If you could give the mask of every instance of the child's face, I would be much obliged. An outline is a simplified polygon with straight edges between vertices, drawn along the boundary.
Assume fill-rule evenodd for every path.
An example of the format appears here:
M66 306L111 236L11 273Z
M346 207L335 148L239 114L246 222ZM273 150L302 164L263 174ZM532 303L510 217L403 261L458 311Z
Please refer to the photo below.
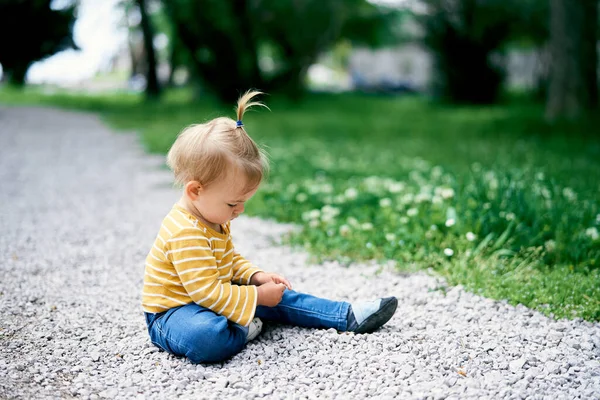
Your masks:
M198 189L196 199L192 201L194 205L203 218L209 222L218 225L223 224L235 218L243 212L245 207L245 202L249 200L256 192L258 187L245 192L245 181L239 178L231 177L231 178L218 181L207 187L202 187Z

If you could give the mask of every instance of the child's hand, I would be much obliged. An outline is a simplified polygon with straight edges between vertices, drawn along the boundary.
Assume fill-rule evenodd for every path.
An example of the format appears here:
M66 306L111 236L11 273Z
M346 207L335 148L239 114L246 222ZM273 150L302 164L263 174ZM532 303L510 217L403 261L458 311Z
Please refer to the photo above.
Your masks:
M258 292L258 296L257 303L264 306L273 307L277 305L281 300L286 287L284 284L280 283L268 282L257 287Z
M284 277L280 275L273 273L258 272L253 275L249 284L259 286L271 282L284 284L289 290L292 290L292 286L290 282Z

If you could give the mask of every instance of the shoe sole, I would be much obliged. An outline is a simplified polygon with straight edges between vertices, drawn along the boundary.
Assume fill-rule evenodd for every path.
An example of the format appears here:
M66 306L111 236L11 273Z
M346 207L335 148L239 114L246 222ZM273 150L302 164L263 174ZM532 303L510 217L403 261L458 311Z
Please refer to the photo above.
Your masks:
M380 309L376 312L363 321L357 328L354 332L357 333L370 333L374 331L386 323L391 319L395 312L397 308L398 302L395 297L391 297L382 300L382 305Z

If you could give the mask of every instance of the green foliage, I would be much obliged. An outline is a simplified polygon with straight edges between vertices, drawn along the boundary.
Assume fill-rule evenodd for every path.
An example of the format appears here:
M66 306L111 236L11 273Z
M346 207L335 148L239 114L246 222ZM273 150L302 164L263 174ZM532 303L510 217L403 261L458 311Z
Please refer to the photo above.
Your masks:
M250 214L296 223L299 229L288 237L289 242L306 248L318 259L336 258L344 263L370 259L394 263L401 270L425 269L440 273L451 285L460 284L480 294L529 306L559 317L579 317L600 321L600 161L600 142L596 134L598 119L585 124L548 126L542 121L540 106L520 101L509 105L481 107L438 107L417 99L319 95L296 105L276 96L266 99L273 112L249 113L245 122L249 134L268 147L273 166L269 178L246 207ZM216 107L210 101L192 104L180 92L163 104L139 105L134 97L112 98L105 101L59 98L61 104L101 110L107 120L122 129L138 129L147 148L153 152L165 153L182 127L220 115L231 115L231 107ZM18 101L18 97L0 92L0 100Z
M215 94L226 103L232 103L240 93L251 86L271 93L278 92L297 97L303 93L306 72L320 54L343 38L370 44L383 43L393 37L391 28L398 20L395 12L378 8L364 0L334 0L325 2L318 0L255 0L228 2L217 0L196 1L182 0L164 1L165 9L177 31L178 38L192 56L190 67Z
M66 8L55 10L51 8L52 0L32 0L28 1L16 0L0 0L0 7L0 63L10 82L20 86L24 83L27 70L32 63L50 56L60 51L70 48L76 48L72 36L72 27L74 20L75 2Z
M453 103L465 103L486 104L498 102L500 96L505 73L505 67L502 52L512 43L541 45L547 38L548 5L542 0L529 0L525 1L513 0L425 0L428 12L417 17L425 31L424 42L434 53L436 64L436 78L434 89L438 96Z

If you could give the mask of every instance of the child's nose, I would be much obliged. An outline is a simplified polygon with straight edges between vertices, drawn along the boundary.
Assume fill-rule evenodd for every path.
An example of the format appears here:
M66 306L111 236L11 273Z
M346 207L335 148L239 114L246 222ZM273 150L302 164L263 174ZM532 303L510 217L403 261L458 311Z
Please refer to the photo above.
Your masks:
M243 213L245 209L245 208L244 204L238 204L238 206L236 212L239 214Z

